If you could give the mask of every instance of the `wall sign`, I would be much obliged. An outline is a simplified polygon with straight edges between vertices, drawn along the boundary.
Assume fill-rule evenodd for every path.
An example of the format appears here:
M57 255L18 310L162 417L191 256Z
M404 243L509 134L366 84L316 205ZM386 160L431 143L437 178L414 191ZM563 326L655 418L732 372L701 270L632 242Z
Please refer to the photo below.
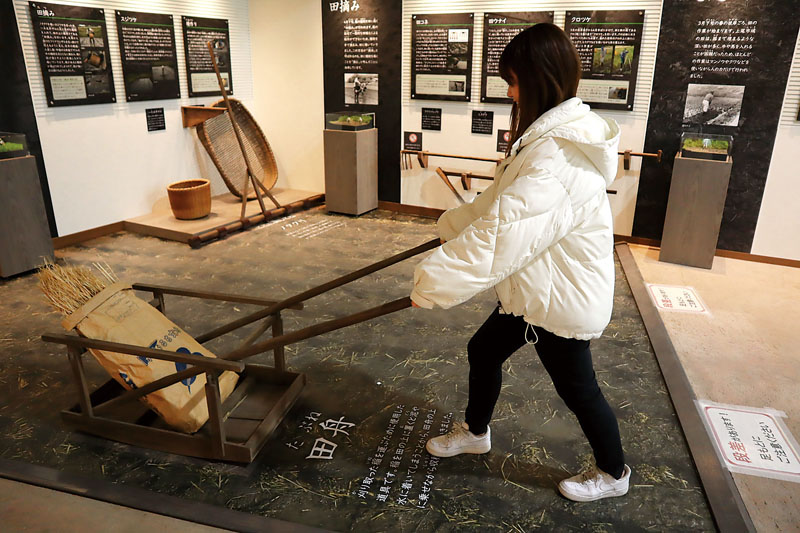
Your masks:
M228 94L233 94L233 88L228 20L182 16L182 20L189 92L189 97L221 95L219 86L207 46L208 41L212 43L214 50L214 54L223 82Z
M404 132L404 146L403 144L405 150L411 150L422 151L422 132Z
M145 110L147 125L147 132L155 131L166 130L166 125L164 112L164 108L150 108Z
M702 2L683 0L664 0L649 116L644 146L644 152L664 151L661 164L644 157L641 171L632 234L638 237L661 239L674 158L680 147L680 137L683 132L732 135L734 139L731 155L733 162L717 248L745 252L751 250L782 106L793 53L792 47L785 44L796 42L800 22L795 5L777 0L762 0L756 4L747 0L728 0L724 2Z
M125 11L116 11L117 28L120 48L127 101L135 101L180 98L180 89L178 75L177 56L172 15L155 14Z
M487 134L491 135L493 131L493 118L494 112L492 111L472 110L471 133L476 134Z
M508 150L510 139L510 130L497 129L497 152L504 153Z
M104 10L98 8L29 2L31 16L45 88L48 107L105 103L116 102Z
M464 101L470 101L474 15L469 13L456 14L412 15L411 40L411 98L418 99Z
M341 1L323 1L321 3L322 15L324 100L326 114L345 110L355 112L374 112L380 128L378 140L378 165L380 169L378 181L378 198L382 201L400 202L400 161L398 147L401 142L401 88L400 69L402 50L402 3L377 0Z
M632 110L633 105L644 20L644 11L631 10L619 11L566 11L565 31L577 48L581 61L583 73L579 86L577 96L594 108Z
M426 130L441 131L442 108L422 108L421 129Z
M508 43L519 33L525 29L538 23L544 22L553 23L554 13L550 12L519 12L497 13L484 13L483 40L483 55L481 67L481 102L512 104L512 100L507 97L508 84L500 77L498 67L500 56Z
M795 440L782 420L786 414L769 409L717 404L704 401L697 401L704 421L725 467L732 471L746 474L785 480L800 483L800 453Z

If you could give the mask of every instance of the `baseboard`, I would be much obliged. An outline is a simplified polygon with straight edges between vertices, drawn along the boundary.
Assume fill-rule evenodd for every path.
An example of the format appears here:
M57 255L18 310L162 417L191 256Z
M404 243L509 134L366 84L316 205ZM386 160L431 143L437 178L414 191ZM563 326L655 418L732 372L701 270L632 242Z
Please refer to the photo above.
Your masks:
M77 244L113 233L124 230L124 221L117 222L60 237L53 238L53 245L55 249L63 248Z

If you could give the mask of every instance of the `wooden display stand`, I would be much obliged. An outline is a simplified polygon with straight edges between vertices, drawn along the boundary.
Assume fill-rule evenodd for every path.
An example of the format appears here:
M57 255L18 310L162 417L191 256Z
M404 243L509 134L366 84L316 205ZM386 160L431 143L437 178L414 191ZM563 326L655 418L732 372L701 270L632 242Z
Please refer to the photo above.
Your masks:
M45 259L53 259L53 246L45 211L35 157L29 155L21 157L0 160L0 276L7 277L31 270L41 265Z
M373 128L359 131L324 130L324 138L326 207L328 211L356 215L378 208L378 165L377 161L378 131Z
M710 269L713 263L727 192L733 159L729 156L727 161L719 161L685 158L677 154L674 163L660 252L659 260L667 262Z

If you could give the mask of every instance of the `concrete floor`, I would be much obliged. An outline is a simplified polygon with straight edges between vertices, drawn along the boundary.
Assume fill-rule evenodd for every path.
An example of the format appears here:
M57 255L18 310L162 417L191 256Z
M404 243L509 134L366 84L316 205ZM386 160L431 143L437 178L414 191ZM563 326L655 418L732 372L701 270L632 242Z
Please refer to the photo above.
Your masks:
M2 517L2 530L7 533L80 533L93 532L116 533L140 533L144 531L166 531L178 533L223 533L228 530L220 529L115 505L88 498L0 478L0 517Z
M711 270L658 262L659 249L629 244L633 256L645 282L660 284L693 287L710 311L707 315L665 311L660 314L697 398L725 404L772 408L787 413L785 423L796 438L800 435L800 356L795 333L800 322L800 269L796 268L717 257ZM800 484L733 472L733 477L758 532L777 531L800 531Z
M558 480L580 470L591 461L591 453L574 418L555 393L532 348L521 349L505 366L503 391L492 422L493 450L486 456L456 457L439 463L427 505L397 503L396 495L381 503L376 485L360 496L357 491L394 409L416 407L435 417L437 427L449 412L457 421L465 407L467 386L466 343L496 304L489 291L449 311L409 309L287 347L289 369L306 373L309 381L298 402L253 463L247 466L215 463L138 448L70 431L61 421L58 410L72 406L77 398L64 352L58 347L40 342L41 333L59 330L60 317L48 309L32 275L0 282L0 321L8 327L0 337L0 457L254 514L339 531L714 531L714 523L632 294L618 264L614 316L604 336L591 344L600 385L618 416L628 464L633 467L632 488L628 496L583 505L567 501L555 491ZM108 262L122 280L284 298L434 238L433 221L378 211L358 218L330 215L316 208L194 250L185 245L124 232L58 251L59 258L74 263ZM407 296L416 259L412 259L309 301L303 311L285 313L285 330L290 331ZM167 315L193 335L253 310L250 306L213 304L167 296ZM310 433L305 419L311 412L356 423L347 437L339 435L335 457L328 461L306 459L317 433ZM224 353L248 334L246 330L210 343L210 350ZM87 372L94 387L109 379L100 367L87 358ZM269 362L269 355L254 357L257 362Z

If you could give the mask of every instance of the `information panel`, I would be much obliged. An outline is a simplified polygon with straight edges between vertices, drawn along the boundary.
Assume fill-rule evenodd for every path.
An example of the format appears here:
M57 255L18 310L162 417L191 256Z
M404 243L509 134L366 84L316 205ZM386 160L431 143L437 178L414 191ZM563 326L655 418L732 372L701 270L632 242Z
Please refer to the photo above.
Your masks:
M538 23L547 22L552 24L555 13L551 12L524 12L484 13L483 50L483 59L481 67L481 102L511 104L512 100L507 95L508 85L500 76L498 67L500 56L508 43L519 33L525 29Z
M219 86L207 46L208 41L212 43L214 54L223 82L229 95L233 93L233 85L231 71L231 60L228 21L224 19L216 19L182 16L182 22L188 79L189 97L219 95Z
M418 99L464 101L470 101L474 16L471 12L454 14L412 15L411 42L411 98Z
M108 44L104 10L98 8L29 2L34 32L43 76L48 106L62 106L107 103L116 101Z
M580 57L583 73L577 96L594 108L632 110L633 106L645 12L636 10L623 10L619 11L566 11L565 30L577 49Z
M124 81L127 101L137 101L180 98L180 90L178 77L177 56L172 15L156 14L125 11L116 11L117 28L121 54Z

